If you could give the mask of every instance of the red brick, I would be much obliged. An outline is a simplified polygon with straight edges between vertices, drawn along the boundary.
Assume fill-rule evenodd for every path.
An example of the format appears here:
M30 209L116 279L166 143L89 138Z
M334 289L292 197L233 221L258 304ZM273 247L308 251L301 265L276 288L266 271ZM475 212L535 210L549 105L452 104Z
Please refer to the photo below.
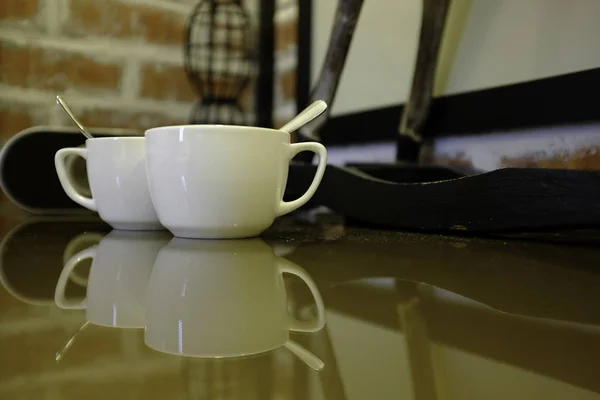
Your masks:
M5 140L11 137L22 130L34 125L34 118L29 112L12 108L0 108L0 139Z
M197 97L193 91L192 87L182 67L151 65L147 65L142 68L141 96L159 100L171 99L185 101L194 101Z
M102 36L110 36L122 38L142 38L150 42L161 44L182 44L187 15L178 13L141 4L124 4L114 0L70 0L70 18L64 29L67 33L77 36L87 36L91 35Z
M94 127L121 128L137 129L141 131L158 126L185 124L187 121L172 118L158 113L148 112L129 112L113 110L101 110L95 109L93 110L87 110L81 113L80 118L82 123L87 126Z
M0 20L21 20L30 18L36 15L38 11L39 7L39 0L2 0L2 4L0 7Z
M117 89L120 83L121 73L121 66L115 64L99 62L87 57L60 52L46 50L33 47L19 47L6 43L0 43L0 60L10 60L10 62L3 62L0 71L0 83L27 88L42 89L56 91L62 91L68 88L75 87L87 89Z
M275 40L275 47L277 51L285 50L286 49L293 44L297 42L297 37L298 29L297 20L293 20L285 23L280 23L276 25Z
M141 96L159 100L167 100L171 99L189 102L202 98L193 91L193 85L188 79L183 67L145 65L142 70ZM213 93L222 97L229 97L237 79L225 76L214 82L212 89ZM253 81L251 80L239 96L238 101L243 109L248 110L251 104L255 86Z
M214 96L222 98L230 98L234 96L239 88L240 84L240 78L233 76L222 76L217 79L216 77L212 82L212 86L205 82L206 86L202 88L203 90L203 95L209 92L213 94ZM240 105L243 105L245 100L240 100L247 94L243 91L239 94L238 99L240 101ZM250 81L244 90L246 90L252 85Z

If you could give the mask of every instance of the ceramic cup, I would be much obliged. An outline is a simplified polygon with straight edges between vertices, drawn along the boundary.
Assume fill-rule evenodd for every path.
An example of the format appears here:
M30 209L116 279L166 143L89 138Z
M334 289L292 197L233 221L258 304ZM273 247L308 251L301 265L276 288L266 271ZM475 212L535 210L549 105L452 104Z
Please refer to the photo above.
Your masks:
M250 127L214 125L192 125L155 128L146 131L146 159L151 196L161 223L176 236L191 238L239 238L257 236L271 225L276 217L290 212L304 205L314 194L321 181L326 167L327 155L325 147L317 143L290 144L290 135L278 130ZM296 200L288 202L282 200L286 184L289 164L294 155L303 151L313 151L320 157L316 175L306 193Z
M97 246L93 246L74 255L65 265L58 281L55 292L55 302L61 309L86 309L87 320L96 325L124 328L143 328L145 321L146 294L151 271L160 248L169 242L170 235L158 232L128 232L115 230L104 237ZM65 297L66 286L75 267L84 259L93 259L87 285L86 299L81 300L70 300Z
M150 278L147 301L145 343L153 349L170 354L208 358L237 357L265 352L284 346L293 351L297 350L297 344L289 341L289 331L304 332L315 332L323 328L325 321L325 314L323 302L315 283L305 270L283 258L277 257L266 243L259 239L235 240L195 240L176 238L160 250ZM288 315L288 303L282 273L295 275L307 284L315 301L318 316L314 320L300 321Z
M58 176L65 193L75 202L93 211L97 211L102 219L116 229L131 230L152 230L163 229L154 209L148 188L145 163L145 137L112 137L90 139L86 140L86 148L65 148L58 151L55 156L55 165ZM92 197L87 197L76 190L77 185L68 169L67 160L74 155L79 156L87 160L87 173L91 189Z

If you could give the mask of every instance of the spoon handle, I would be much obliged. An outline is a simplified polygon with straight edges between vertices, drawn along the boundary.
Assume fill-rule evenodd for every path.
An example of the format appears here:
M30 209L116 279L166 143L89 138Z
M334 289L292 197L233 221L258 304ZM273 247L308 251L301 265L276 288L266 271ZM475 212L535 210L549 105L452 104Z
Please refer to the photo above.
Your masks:
M290 121L282 127L278 129L280 130L289 133L296 131L300 127L311 121L316 118L324 112L327 108L327 103L321 100L317 100L311 104Z
M81 124L76 118L68 106L63 100L60 96L57 95L56 98L57 103L77 127L82 134L87 138L89 139L93 139L93 138L85 129Z

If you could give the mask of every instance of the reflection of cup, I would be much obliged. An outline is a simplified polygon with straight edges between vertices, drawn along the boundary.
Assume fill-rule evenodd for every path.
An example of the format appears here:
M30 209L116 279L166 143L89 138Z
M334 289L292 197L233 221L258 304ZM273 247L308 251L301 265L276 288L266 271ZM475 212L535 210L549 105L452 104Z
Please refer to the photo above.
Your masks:
M148 289L145 340L147 345L156 350L173 354L200 357L233 357L260 353L275 349L284 345L297 354L307 351L289 340L289 331L304 332L314 332L323 328L325 319L324 305L315 283L305 270L283 258L277 257L266 243L259 239L227 241L203 241L175 238L160 251L152 272ZM306 283L311 291L317 307L317 318L311 321L300 321L288 315L286 294L282 276L283 272L295 275Z
M104 237L97 246L90 247L74 255L66 264L57 283L55 294L55 302L62 309L87 309L87 318L92 324L125 328L143 328L145 308L146 293L151 270L159 250L168 240L170 236L165 233L113 231ZM84 259L93 259L88 281L86 299L74 301L66 298L65 293L66 285L75 267Z
M54 305L54 294L57 281L65 264L65 247L76 237L87 231L104 234L110 229L95 216L35 216L28 218L5 235L0 244L0 291L4 289L19 301L33 306ZM85 294L85 288L78 285L70 285L68 295L81 295Z

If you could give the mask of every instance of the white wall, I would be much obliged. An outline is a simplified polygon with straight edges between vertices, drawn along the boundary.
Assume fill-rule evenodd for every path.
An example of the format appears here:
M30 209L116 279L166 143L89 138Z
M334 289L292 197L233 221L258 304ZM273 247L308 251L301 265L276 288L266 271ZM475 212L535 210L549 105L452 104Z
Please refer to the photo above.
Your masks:
M597 39L600 35L600 0L455 0L451 13L448 40L444 43L442 69L446 71L445 78L438 86L438 93L456 93L519 82L592 68L600 66L600 45ZM333 110L335 115L404 102L408 96L420 26L421 0L373 0L364 2L363 7ZM316 78L326 50L337 1L313 1L313 83Z
M368 0L364 2L361 14L355 33L332 111L333 115L392 104L396 104L406 98L409 88L413 67L413 59L416 53L419 21L421 10L420 0ZM313 20L312 79L314 85L327 48L334 15L337 4L337 0L313 1Z

